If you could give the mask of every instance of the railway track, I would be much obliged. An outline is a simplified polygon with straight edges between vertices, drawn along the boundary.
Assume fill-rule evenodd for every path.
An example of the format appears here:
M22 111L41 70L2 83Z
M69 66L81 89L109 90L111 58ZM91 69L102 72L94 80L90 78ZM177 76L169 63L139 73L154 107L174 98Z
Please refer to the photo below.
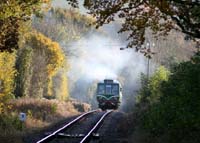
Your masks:
M65 142L74 143L88 143L93 137L97 137L98 136L97 132L100 127L105 119L112 111L107 111L101 112L98 110L92 110L94 111L87 112L79 116L73 120L62 127L51 133L45 137L36 142L37 143L67 143Z

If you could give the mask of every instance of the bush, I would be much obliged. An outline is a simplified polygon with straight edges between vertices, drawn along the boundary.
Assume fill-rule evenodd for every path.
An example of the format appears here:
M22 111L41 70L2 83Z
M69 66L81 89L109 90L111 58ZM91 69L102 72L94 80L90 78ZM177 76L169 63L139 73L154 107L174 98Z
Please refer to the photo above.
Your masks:
M168 81L162 82L159 84L161 94L160 101L156 103L151 105L149 109L145 114L143 120L143 127L148 131L155 137L167 136L169 140L167 141L173 143L182 143L195 143L200 142L200 136L199 138L200 130L200 95L199 97L200 89L200 53L197 53L194 57L190 60L192 61L184 62L175 67L172 74L170 76ZM151 96L156 95L153 92Z
M22 122L20 121L18 115L17 115L13 113L13 114L8 115L4 114L0 115L0 126L1 130L6 129L8 130L8 132L12 130L12 131L21 130L22 130L23 126Z
M139 94L136 98L137 103L139 103L143 102L152 104L159 101L162 94L161 89L161 84L163 81L167 81L170 73L165 67L161 66L160 66L152 76L148 79L147 76L142 73L141 76L141 88L139 92Z

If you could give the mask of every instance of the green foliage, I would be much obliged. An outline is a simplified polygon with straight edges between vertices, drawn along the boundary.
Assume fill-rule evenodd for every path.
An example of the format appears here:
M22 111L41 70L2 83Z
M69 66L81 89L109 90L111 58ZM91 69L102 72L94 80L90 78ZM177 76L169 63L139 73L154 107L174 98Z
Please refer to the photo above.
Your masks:
M159 100L162 95L161 89L163 80L164 81L166 81L168 80L169 72L165 67L161 66L156 70L156 72L148 79L145 74L141 74L141 88L139 92L139 96L137 96L137 103L145 102L148 103L152 104L159 101Z
M32 66L31 63L32 63L33 49L30 47L25 47L18 51L18 54L16 64L16 68L18 72L18 74L16 78L16 81L15 96L20 97L25 96L29 96L29 88L31 85Z
M164 135L168 136L169 142L175 143L177 142L181 143L186 141L188 143L196 143L200 141L199 135L200 131L200 102L200 95L199 97L200 89L200 53L198 53L192 57L191 61L184 62L176 66L172 74L169 78L169 80L161 84L160 92L161 92L160 102L153 104L145 115L144 120L144 126L152 135L160 137Z
M1 130L9 129L9 131L13 130L12 131L20 130L24 127L23 124L19 119L18 115L14 113L9 114L11 115L4 114L0 115L0 130Z
M164 67L162 66L158 68L154 74L150 79L149 83L150 97L149 95L148 100L151 102L149 103L154 103L159 101L159 100L162 95L161 89L162 87L162 82L167 81L169 76L169 71Z
M139 93L139 94L136 98L136 103L140 103L147 102L147 98L150 92L148 84L148 80L147 76L143 73L141 73L141 80L140 78L141 82L141 87Z

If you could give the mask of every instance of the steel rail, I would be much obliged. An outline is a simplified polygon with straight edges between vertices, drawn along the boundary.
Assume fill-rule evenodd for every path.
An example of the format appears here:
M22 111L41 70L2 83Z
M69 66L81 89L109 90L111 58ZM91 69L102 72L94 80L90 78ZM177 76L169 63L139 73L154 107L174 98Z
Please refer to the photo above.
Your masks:
M103 121L106 116L112 112L112 109L111 111L107 111L98 121L95 125L87 134L80 142L81 143L85 143L89 141L92 135L99 127L99 126Z
M67 124L55 131L49 135L43 138L36 142L37 143L44 143L51 139L57 134L61 131L69 127L81 119L85 116L92 113L99 111L100 110L93 110L88 112L87 112L79 116Z

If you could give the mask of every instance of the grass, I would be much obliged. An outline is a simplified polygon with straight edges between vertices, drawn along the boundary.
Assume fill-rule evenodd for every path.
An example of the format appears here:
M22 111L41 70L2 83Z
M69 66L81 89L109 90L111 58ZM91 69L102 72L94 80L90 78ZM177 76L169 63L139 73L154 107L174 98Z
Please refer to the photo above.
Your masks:
M84 112L84 111L89 110L89 106L81 103L79 103L80 105L78 106L78 102L72 101L68 101L68 102L56 100L40 99L24 98L20 98L22 99L17 99L13 100L10 102L11 108L8 112L3 115L0 116L0 142L7 143L23 143L23 136L25 136L29 134L43 130L45 128L47 128L53 124L58 123L58 122L63 120L68 117L79 114L81 109ZM19 121L19 113L21 112L26 113L27 117L25 122L23 122Z

